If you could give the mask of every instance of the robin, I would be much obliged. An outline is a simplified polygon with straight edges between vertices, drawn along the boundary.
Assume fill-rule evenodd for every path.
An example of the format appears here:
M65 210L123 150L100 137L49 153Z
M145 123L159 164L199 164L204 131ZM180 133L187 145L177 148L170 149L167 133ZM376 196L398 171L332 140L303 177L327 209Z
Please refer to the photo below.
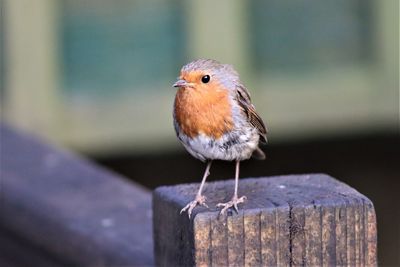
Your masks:
M226 210L233 207L237 213L237 205L246 201L246 196L238 197L238 186L240 161L253 157L257 159L265 159L265 154L258 146L260 141L267 143L267 129L251 101L249 92L241 82L238 74L231 65L223 64L211 59L199 59L182 67L179 78L172 86L178 88L175 99L173 112L174 126L178 138L189 153L196 158L207 163L200 187L194 200L189 203L182 209L181 213L187 211L189 219L194 208L198 205L208 207L205 202L207 198L201 194L213 160L235 161L236 165L234 194L230 202L217 204L217 207L222 207L220 214L224 214Z

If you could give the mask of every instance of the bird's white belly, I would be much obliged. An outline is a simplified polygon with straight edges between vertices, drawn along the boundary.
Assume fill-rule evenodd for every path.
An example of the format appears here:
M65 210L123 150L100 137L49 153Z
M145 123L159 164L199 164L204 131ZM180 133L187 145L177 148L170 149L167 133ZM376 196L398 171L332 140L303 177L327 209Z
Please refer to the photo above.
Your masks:
M208 160L225 160L229 161L236 160L244 160L250 158L254 150L257 148L259 140L259 136L256 130L251 128L238 130L225 134L220 139L215 139L200 133L196 138L190 138L183 134L179 134L179 139L191 155L203 161Z

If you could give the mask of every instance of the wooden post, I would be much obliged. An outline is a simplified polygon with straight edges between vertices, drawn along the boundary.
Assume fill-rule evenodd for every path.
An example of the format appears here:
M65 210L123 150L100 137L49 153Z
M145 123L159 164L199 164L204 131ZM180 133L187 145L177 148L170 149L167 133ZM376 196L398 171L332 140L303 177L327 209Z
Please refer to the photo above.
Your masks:
M216 203L228 201L231 197L234 185L232 180L209 183L205 186L205 195L210 208L196 207L191 219L185 214L180 215L178 211L194 198L199 184L189 184L156 188L153 197L153 221L156 265L161 266L185 266L189 265L202 266L334 266L377 266L377 233L375 212L372 201L348 186L324 174L310 174L263 178L241 179L239 187L239 195L246 195L248 199L245 204L239 205L240 210L238 214L231 212L224 216L219 216L219 210L215 207Z

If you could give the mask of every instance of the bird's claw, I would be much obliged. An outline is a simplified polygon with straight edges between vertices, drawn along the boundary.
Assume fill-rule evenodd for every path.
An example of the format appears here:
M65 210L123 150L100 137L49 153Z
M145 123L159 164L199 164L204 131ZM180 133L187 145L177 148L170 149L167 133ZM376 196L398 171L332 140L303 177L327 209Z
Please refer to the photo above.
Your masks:
M180 212L180 214L181 214L187 210L188 216L190 220L190 218L193 210L197 205L201 205L207 207L205 208L209 208L207 204L205 203L206 199L206 197L202 195L197 195L195 199L187 204Z
M223 207L221 211L220 210L220 215L223 215L227 209L234 207L233 208L237 214L238 212L238 206L236 206L240 203L244 203L244 201L248 198L245 196L243 196L239 198L235 197L233 197L231 201L224 203L219 203L215 206L219 207Z

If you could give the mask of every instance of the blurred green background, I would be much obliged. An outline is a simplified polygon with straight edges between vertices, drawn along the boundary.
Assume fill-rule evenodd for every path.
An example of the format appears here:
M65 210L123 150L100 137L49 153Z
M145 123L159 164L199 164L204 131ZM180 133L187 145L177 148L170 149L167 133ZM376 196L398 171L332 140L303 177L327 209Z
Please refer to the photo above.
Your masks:
M199 181L203 166L186 153L176 139L172 124L172 107L175 91L172 87L182 65L196 58L211 58L234 65L251 94L258 111L270 129L269 144L265 149L268 159L263 162L250 161L243 164L242 177L307 172L326 172L349 184L370 198L375 203L378 217L380 262L385 265L399 263L400 221L395 187L400 188L399 143L399 0L266 0L238 1L118 0L2 0L0 26L0 69L1 119L20 129L34 133L53 143L86 155L150 188L163 184ZM211 171L211 180L233 177L233 164L217 163Z

